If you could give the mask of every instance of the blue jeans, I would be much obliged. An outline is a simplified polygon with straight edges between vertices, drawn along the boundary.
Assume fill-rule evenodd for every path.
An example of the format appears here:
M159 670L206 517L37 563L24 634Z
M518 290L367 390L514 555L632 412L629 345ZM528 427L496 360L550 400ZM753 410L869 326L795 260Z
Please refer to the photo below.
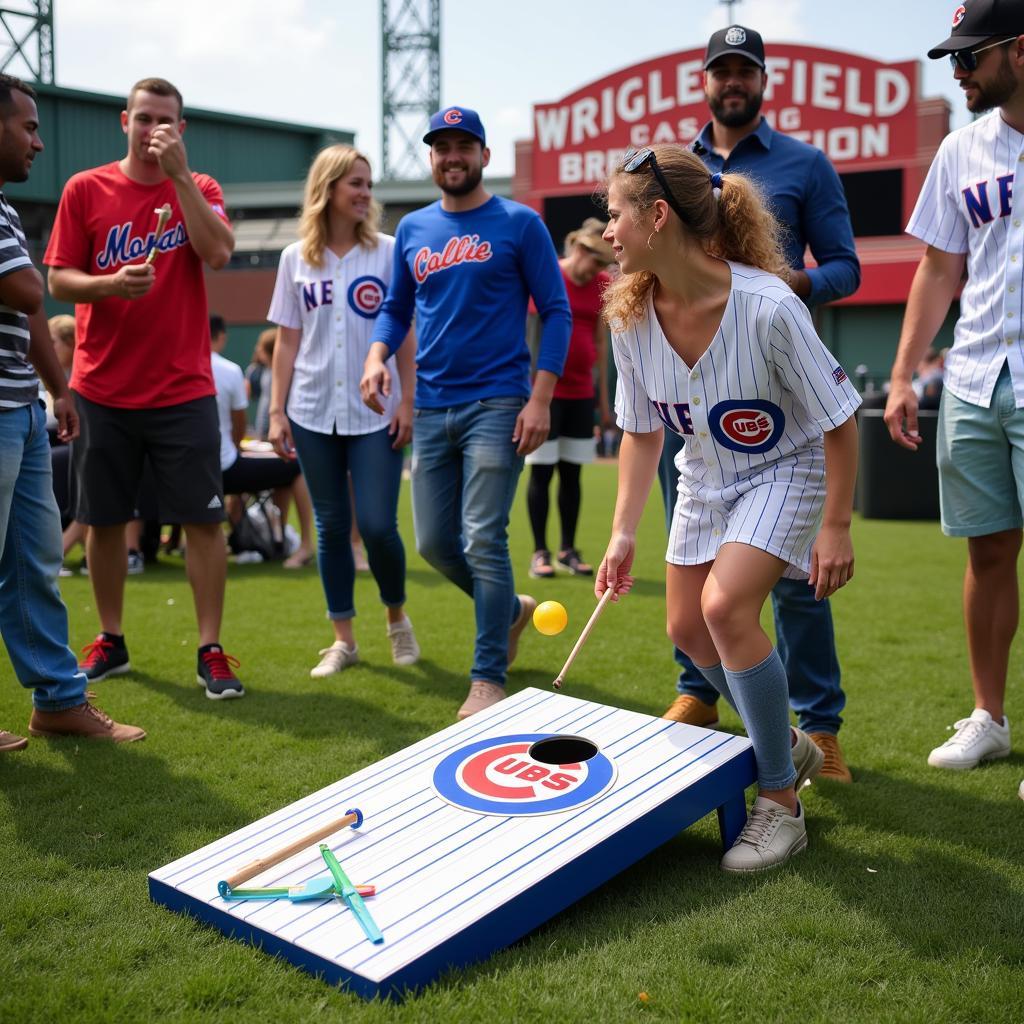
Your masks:
M387 428L364 435L324 434L308 430L292 422L291 427L298 460L311 495L318 538L318 565L327 603L327 617L332 620L346 620L355 617L354 596L355 567L351 547L352 506L348 482L351 473L356 521L365 546L369 565L378 585L381 602L392 608L405 604L406 551L398 531L397 510L402 470L402 453L393 449Z
M841 686L841 676L836 649L831 608L828 600L816 601L812 589L805 580L781 578L771 593L778 652L786 671L789 687L790 705L797 714L799 727L806 732L838 733L846 698ZM671 524L678 484L675 456L682 449L683 439L667 429L658 474L664 500L667 528ZM718 694L681 650L675 649L674 657L681 670L677 683L677 692L694 696L708 704L715 704Z
M518 608L507 538L510 511L523 463L512 440L515 422L526 400L516 397L487 399L447 409L417 409L413 439L413 511L418 550L427 561L475 601L476 638L470 678L505 685L508 657L508 632Z
M50 449L42 405L35 403L0 413L0 630L18 681L25 687L33 689L33 706L42 711L60 711L85 702L86 679L68 645L68 617L56 583L62 560L61 522L53 491Z

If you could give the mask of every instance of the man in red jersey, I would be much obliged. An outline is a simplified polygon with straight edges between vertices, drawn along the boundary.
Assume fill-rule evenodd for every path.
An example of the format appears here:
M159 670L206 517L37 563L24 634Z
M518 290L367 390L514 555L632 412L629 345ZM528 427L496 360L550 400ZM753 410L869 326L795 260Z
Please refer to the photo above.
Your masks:
M242 696L244 691L219 643L225 581L222 486L219 459L219 434L202 264L218 269L228 262L235 244L217 181L189 170L182 135L185 129L180 92L165 79L146 78L132 87L121 121L128 145L125 158L75 175L66 184L44 260L53 297L76 304L76 356L71 382L82 420L81 438L73 448L79 492L77 518L90 526L86 555L102 630L81 665L91 682L131 670L121 625L126 567L124 527L133 516L144 460L147 456L156 476L161 510L167 521L185 524L188 568L200 635L196 677L212 700ZM166 203L171 211L161 227L157 213Z

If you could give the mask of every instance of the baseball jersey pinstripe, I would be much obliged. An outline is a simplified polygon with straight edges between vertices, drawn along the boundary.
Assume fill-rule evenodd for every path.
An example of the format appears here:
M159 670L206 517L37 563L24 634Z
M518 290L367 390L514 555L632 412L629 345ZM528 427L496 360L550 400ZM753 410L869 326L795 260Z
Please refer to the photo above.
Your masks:
M959 399L988 408L1003 363L1008 363L1017 408L1024 408L1024 352L1021 341L1024 312L1024 223L1012 210L1017 173L1024 175L1024 135L1007 125L997 110L946 136L935 156L906 231L941 251L967 254L968 279L963 289L953 345L945 361L945 386Z
M674 564L699 564L713 560L721 544L734 541L760 548L790 563L786 575L804 575L809 570L810 548L819 527L824 499L823 432L842 425L860 405L859 395L816 334L806 307L779 278L754 268L730 262L732 285L720 328L694 367L688 367L665 339L649 296L646 317L626 332L613 332L613 352L619 376L616 397L616 416L623 430L642 433L665 427L687 438L676 462L680 471L679 490L666 559Z
M268 318L272 323L302 331L287 406L288 417L308 430L327 434L356 435L374 432L388 426L402 393L394 357L387 361L392 375L392 395L384 401L385 415L379 415L363 405L358 388L378 314L391 280L394 238L381 234L373 250L358 245L341 258L325 248L323 268L312 268L301 256L301 242L292 243L282 254Z

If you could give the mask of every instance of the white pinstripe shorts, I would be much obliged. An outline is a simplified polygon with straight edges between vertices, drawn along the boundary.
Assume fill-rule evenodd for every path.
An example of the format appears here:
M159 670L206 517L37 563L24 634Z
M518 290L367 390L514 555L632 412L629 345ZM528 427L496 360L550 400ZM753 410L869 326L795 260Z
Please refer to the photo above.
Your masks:
M777 464L762 468L748 478L734 481L720 488L701 480L696 485L681 475L666 556L667 563L682 565L695 565L713 561L722 544L732 542L742 543L760 549L789 563L783 575L790 578L805 578L809 573L811 549L821 524L825 493L822 453L812 459L790 457Z

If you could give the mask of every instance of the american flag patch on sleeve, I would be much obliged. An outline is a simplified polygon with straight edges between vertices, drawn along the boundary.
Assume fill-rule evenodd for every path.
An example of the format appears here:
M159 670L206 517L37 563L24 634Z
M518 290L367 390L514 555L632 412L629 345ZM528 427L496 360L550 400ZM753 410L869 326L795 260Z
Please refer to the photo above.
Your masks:
M831 372L836 385L840 385L848 379L846 373L843 368L838 366Z

